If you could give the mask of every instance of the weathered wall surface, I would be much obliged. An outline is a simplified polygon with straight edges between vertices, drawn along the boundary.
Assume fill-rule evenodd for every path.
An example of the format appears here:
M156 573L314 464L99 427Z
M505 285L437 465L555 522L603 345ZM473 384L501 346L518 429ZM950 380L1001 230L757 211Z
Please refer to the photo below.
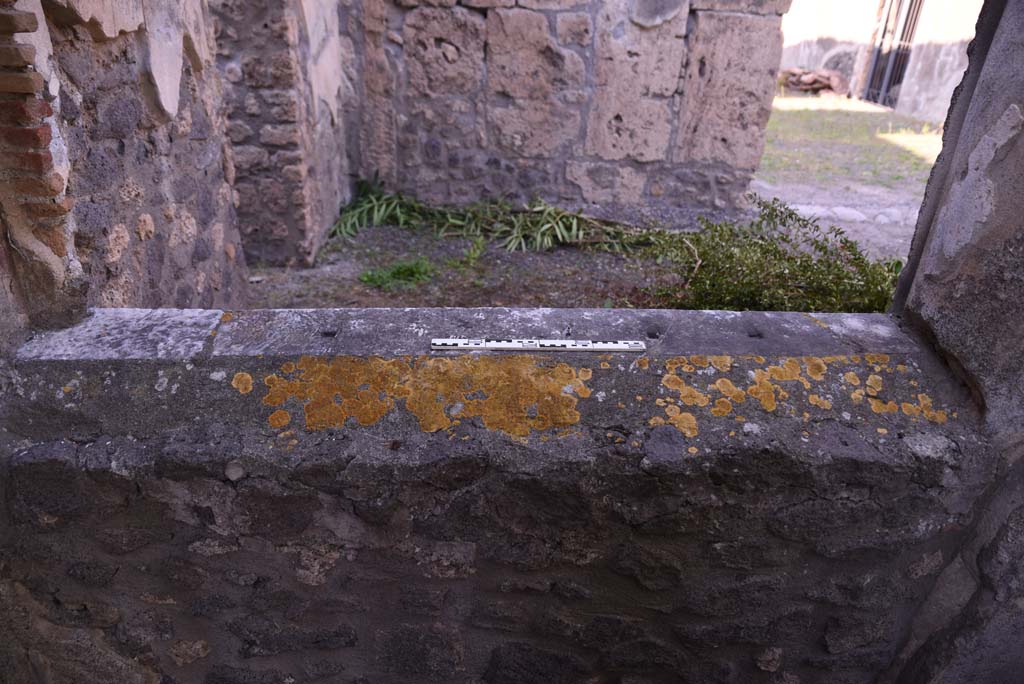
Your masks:
M781 16L789 2L746 2L611 0L598 2L480 1L426 3L365 0L359 9L362 25L349 28L361 32L364 69L360 172L366 178L378 174L387 186L435 202L463 202L504 195L525 201L535 196L566 204L581 204L605 211L672 216L673 211L735 209L760 158L779 57Z
M883 316L582 311L408 310L293 312L108 311L69 331L37 338L19 352L0 422L14 440L3 467L0 537L0 663L19 683L42 668L56 681L342 682L870 682L898 655L918 605L957 554L980 489L997 476L971 404L924 351ZM498 335L643 337L650 345L647 355L469 355L425 352L434 330L463 336L482 327Z
M967 65L966 47L973 37L973 30L984 0L931 0L924 4L915 36L911 56L900 92L896 109L901 113L926 121L938 123L944 121L954 89L961 80Z
M227 131L234 148L239 221L247 256L259 262L311 264L341 206L350 198L349 156L344 108L355 106L355 92L344 63L352 50L342 51L345 38L340 33L336 3L263 0L259 2L224 0L212 4L217 20L218 65L228 82L225 95L229 119Z
M1024 185L1024 75L1014 64L1024 52L1024 4L986 1L971 50L969 67L957 91L946 122L943 150L930 179L908 265L899 287L895 308L923 331L971 388L985 412L986 423L1002 453L1009 474L985 498L959 567L951 568L926 605L914 643L922 645L903 670L905 682L1008 682L1018 680L1023 667L1020 606L1024 600L1024 534L1024 471L1021 467L1024 443L1024 412L1020 403L1024 377L1020 363L1024 326L1017 311L1024 298L1024 232L1020 219Z
M234 218L231 160L224 142L219 80L212 66L212 46L203 2L88 2L80 0L47 3L45 10L38 0L21 0L4 12L24 23L3 56L8 72L0 83L0 104L5 150L0 194L15 276L21 283L25 304L37 325L54 325L80 314L85 303L103 306L213 306L239 302L244 290L244 264Z

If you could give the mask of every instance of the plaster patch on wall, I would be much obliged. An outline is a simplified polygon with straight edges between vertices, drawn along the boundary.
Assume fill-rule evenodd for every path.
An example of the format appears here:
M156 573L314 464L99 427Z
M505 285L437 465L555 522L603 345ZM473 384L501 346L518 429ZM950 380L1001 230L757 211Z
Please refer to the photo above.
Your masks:
M1024 115L1017 104L1012 104L972 150L962 177L953 183L948 196L936 221L936 230L932 231L933 238L929 247L929 270L933 272L941 261L951 259L975 239L989 218L994 206L994 186L990 176L991 167L997 163L1000 152L1018 136L1024 126Z

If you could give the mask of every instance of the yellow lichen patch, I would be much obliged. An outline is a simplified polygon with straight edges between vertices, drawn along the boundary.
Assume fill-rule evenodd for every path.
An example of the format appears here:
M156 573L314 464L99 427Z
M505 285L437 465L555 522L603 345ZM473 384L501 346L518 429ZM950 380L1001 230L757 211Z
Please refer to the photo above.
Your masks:
M805 312L803 315L808 318L816 325L824 329L828 330L829 326L825 322L810 314Z
M947 423L947 414L945 410L934 410L932 399L926 394L918 394L918 401L921 408L921 412L924 417L931 422L942 424Z
M249 373L239 372L234 375L231 384L240 394L247 394L251 392L253 388L253 381L252 377Z
M696 367L705 368L709 365L709 360L707 356L703 355L690 355L690 364Z
M849 371L843 374L843 380L848 384L854 386L860 386L860 380L858 376L853 371Z
M679 393L679 399L685 404L689 406L706 406L710 400L709 396L690 386L681 378L674 374L666 374L662 379L662 385L669 389Z
M268 422L271 427L277 429L287 426L291 420L290 414L286 410L279 409L270 414L268 418Z
M285 362L281 368L282 372L286 373L290 373L294 372L296 368L294 363L290 362Z
M532 431L572 425L578 422L577 400L591 394L582 375L591 376L564 364L541 366L530 356L466 356L453 358L384 359L380 358L340 357L332 359L304 357L287 372L282 368L283 375L270 375L265 380L268 391L262 402L267 406L280 407L290 400L302 403L307 430L343 427L350 418L364 426L374 424L395 408L397 400L404 400L406 409L417 418L423 431L434 432L453 426L455 412L462 418L480 418L486 428L524 437Z
M807 373L813 380L820 381L824 380L827 369L827 365L823 359L816 357L804 357L803 361L807 370Z
M714 416L723 417L731 413L733 406L730 400L723 398L719 398L715 402L711 412Z
M872 396L875 396L883 390L883 380L880 375L872 374L868 378L865 384L867 388L867 393Z
M657 398L655 401L656 405L663 407L667 404L666 400L662 398Z
M721 372L728 372L731 370L733 363L732 357L727 355L718 355L716 356L709 356L707 358L711 365L717 370Z
M659 416L655 416L650 418L648 422L650 426L658 426L665 425L666 423L665 419Z
M699 449L694 446L690 446L687 451L692 455L694 455L698 453Z
M877 414L882 414L895 413L899 411L899 406L893 401L884 402L874 397L869 397L868 400L872 411Z
M747 389L747 394L761 403L762 408L767 411L774 411L777 406L777 402L775 394L775 387L772 383L768 381L768 373L763 370L759 369L754 371L755 377L755 384Z
M848 357L844 355L830 355L821 357L821 359L826 365L836 363L845 363L848 361Z
M636 362L638 367L646 371L649 367L649 359L646 357L640 357Z
M906 365L902 364L896 364L896 369L899 373L904 374L908 372L908 368Z
M610 369L611 365L606 361L602 361L601 363L600 361L599 367L602 369Z
M227 323L233 320L233 314L229 312L224 312L220 318L220 323Z
M681 412L679 408L675 406L669 406L664 410L668 416L668 422L678 429L682 433L687 437L694 437L698 435L698 430L696 418L692 413L686 412Z
M880 427L876 429L877 433L881 435L885 435L888 434L888 429Z
M714 387L726 397L733 402L738 403L743 403L746 397L745 392L734 385L732 381L727 378L720 378L714 383Z
M832 402L827 399L823 398L816 394L810 394L808 398L808 402L813 405L826 410L830 410L832 407Z
M850 394L851 400L855 403L861 403L864 399L865 394L863 389L859 389L854 391Z
M900 404L902 412L906 415L912 417L916 417L920 415L921 411L920 407L912 403L904 402Z
M884 365L889 363L890 359L889 355L885 354L865 354L864 358L867 363L875 365Z
M583 367L579 369L578 374L578 378L583 381L589 381L592 377L592 369Z
M802 377L800 363L795 359L789 358L784 360L782 364L768 367L767 371L771 379L778 381L799 381L806 389L810 389L810 382Z

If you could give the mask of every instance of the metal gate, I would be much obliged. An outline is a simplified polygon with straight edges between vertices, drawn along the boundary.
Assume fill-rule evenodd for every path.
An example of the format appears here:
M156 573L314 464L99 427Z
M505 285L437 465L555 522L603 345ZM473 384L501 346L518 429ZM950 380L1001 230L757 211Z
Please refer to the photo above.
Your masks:
M917 26L924 0L885 0L880 17L879 27L868 73L869 77L863 95L863 99L894 108L898 100L900 86L910 59L912 43Z

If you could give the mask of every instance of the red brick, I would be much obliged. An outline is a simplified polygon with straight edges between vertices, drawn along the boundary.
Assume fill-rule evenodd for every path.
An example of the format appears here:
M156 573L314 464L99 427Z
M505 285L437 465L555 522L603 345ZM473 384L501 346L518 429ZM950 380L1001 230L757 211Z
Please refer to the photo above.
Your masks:
M45 81L43 77L40 73L33 71L0 71L0 93L35 94L41 93L45 86Z
M68 252L67 245L67 236L63 226L59 226L55 228L37 228L33 230L33 233L38 240L46 245L53 253L62 258L66 256Z
M0 9L0 34L27 33L35 32L38 28L38 20L34 13L9 9Z
M26 202L21 205L22 210L28 217L41 218L61 217L69 213L73 208L75 203L72 197L65 196L65 198L59 201Z
M25 148L47 148L52 140L52 131L49 125L41 125L27 128L18 128L14 127L0 128L0 140L11 146Z
M40 152L8 153L0 156L0 168L33 172L39 173L52 170L53 166L53 161L52 154L48 151Z
M53 115L53 111L49 102L40 98L20 98L9 100L0 100L0 124L13 125L29 125L41 123L43 119Z
M65 183L63 177L55 173L52 173L41 176L14 178L9 182L15 193L35 197L51 197L60 194L65 188Z
M35 46L14 44L15 45L0 45L0 66L7 67L23 67L33 65L36 52Z

